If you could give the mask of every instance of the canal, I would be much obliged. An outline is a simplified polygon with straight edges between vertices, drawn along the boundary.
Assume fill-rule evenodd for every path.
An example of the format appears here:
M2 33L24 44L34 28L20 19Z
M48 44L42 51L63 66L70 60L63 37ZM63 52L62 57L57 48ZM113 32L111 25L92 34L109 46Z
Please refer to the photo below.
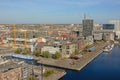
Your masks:
M80 71L78 71L66 70L67 74L62 78L59 80L120 80L120 47L117 46L116 45L110 53L103 53L100 55L85 67Z

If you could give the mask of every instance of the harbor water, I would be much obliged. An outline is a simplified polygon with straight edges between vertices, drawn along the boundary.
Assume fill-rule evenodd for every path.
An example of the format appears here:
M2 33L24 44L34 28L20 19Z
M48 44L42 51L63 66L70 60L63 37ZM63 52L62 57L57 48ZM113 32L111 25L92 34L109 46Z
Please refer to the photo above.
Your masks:
M115 46L111 52L109 53L104 53L104 52L96 58L90 63L80 71L78 71L66 70L67 74L62 78L59 80L120 80L120 48L119 46Z

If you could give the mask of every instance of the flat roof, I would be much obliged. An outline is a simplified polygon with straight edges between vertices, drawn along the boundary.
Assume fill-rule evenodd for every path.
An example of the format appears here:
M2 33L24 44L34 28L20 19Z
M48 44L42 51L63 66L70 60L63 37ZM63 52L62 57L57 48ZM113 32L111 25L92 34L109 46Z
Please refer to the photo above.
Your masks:
M4 72L3 73L8 71L12 69L14 69L20 67L20 65L16 63L14 63L10 61L4 64L1 64L0 67L0 72Z

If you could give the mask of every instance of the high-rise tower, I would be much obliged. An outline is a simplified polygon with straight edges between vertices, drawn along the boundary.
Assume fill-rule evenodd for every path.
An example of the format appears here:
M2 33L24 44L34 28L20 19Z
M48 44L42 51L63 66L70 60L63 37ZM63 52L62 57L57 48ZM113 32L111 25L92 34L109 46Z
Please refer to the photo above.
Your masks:
M91 36L92 36L93 26L93 20L91 19L83 19L82 24L83 22L83 35L84 37Z

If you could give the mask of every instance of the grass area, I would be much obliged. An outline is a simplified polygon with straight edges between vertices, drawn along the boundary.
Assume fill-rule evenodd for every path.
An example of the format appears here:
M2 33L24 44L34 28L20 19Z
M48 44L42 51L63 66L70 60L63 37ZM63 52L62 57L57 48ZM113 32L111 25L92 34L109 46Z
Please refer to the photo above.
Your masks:
M39 79L33 76L30 76L30 78L29 76L27 80L39 80Z
M49 77L50 75L54 74L54 70L50 70L44 73L44 75L45 77Z

